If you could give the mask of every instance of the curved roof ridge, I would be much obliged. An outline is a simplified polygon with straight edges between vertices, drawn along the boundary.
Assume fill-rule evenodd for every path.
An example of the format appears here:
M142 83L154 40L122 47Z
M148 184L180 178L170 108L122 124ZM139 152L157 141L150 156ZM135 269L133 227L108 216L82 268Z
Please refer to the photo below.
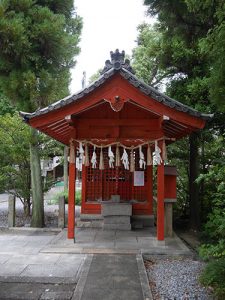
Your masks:
M197 117L201 117L205 119L210 119L212 118L214 114L208 114L199 112L198 110L194 109L187 105L174 99L159 91L150 85L146 84L143 80L139 79L133 74L126 69L122 68L121 67L122 72L120 72L122 76L126 79L133 85L147 95L152 97L155 101L161 102L165 105L180 111L186 112L192 115Z
M106 80L111 77L115 74L119 72L122 77L135 87L139 89L143 93L157 101L165 105L178 111L184 112L196 117L199 117L203 119L208 120L212 118L214 114L208 114L202 113L164 94L160 92L153 87L145 83L139 79L132 73L126 68L125 68L121 64L120 68L116 68L112 67L106 71L96 80L90 84L86 87L75 93L55 102L44 108L38 110L32 113L20 112L20 114L24 119L26 121L34 117L45 114L53 110L56 110L60 108L70 104L82 98L90 93L98 87L105 83Z

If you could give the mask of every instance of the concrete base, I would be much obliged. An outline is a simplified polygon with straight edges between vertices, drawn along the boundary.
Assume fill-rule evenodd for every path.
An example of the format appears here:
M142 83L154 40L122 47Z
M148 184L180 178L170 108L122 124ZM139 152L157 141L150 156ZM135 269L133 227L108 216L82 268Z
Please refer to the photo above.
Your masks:
M131 230L131 225L130 218L132 214L132 205L127 203L121 203L109 202L107 203L102 203L102 215L104 218L103 229L106 230Z
M173 204L172 202L169 202L165 203L164 220L164 227L165 237L172 237L173 235L173 225L172 227L173 219Z
M165 240L159 240L161 241L157 240L157 237L155 240L155 245L158 247L165 247L166 245Z
M80 216L80 220L82 221L86 221L99 220L103 220L103 218L101 214L81 214Z
M104 219L104 224L130 224L130 216L105 216Z
M147 227L154 227L154 215L134 215L136 216L131 216L131 220L132 228L135 229L139 229ZM80 217L80 221L85 222L85 221L89 222L96 221L103 221L103 216L99 214L81 214ZM88 226L88 225L85 227L94 227L92 226ZM117 217L121 217L119 216L114 216ZM111 221L107 221L105 222L109 222ZM84 227L86 226L81 226Z
M130 223L126 224L122 224L120 223L116 224L108 223L109 224L104 223L103 225L103 229L106 230L131 230L131 225Z
M102 209L102 215L103 217L108 216L131 216L132 214L132 205L127 203L118 203L108 202L101 205Z

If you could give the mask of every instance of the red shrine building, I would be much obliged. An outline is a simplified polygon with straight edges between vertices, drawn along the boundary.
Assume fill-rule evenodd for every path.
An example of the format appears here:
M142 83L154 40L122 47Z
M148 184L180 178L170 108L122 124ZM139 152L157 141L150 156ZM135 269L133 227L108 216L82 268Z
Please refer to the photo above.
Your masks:
M204 127L207 120L211 116L199 112L159 92L136 77L129 61L124 59L125 55L124 51L120 52L117 50L111 53L111 61L107 60L99 78L94 82L77 93L67 97L33 113L21 113L25 121L31 126L46 134L65 145L70 146L69 181L68 226L68 238L74 238L75 230L75 200L76 165L78 164L82 170L82 197L81 214L85 219L89 216L101 216L103 212L103 205L115 203L119 204L119 211L122 216L127 209L126 204L130 204L131 210L130 215L133 220L142 220L146 226L153 222L153 197L156 201L156 215L157 239L163 242L165 235L165 223L171 225L171 210L172 204L176 199L176 169L167 165L167 156L166 149L167 145ZM153 191L153 177L155 177L156 192ZM156 176L153 175L153 165L156 170ZM108 210L113 209L111 204ZM118 208L115 214L118 215Z

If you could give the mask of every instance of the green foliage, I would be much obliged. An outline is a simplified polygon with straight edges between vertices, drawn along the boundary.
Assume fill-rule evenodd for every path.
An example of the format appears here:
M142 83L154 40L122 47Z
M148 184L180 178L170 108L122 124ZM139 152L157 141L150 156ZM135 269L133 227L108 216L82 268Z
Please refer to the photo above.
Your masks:
M92 75L89 79L89 84L90 84L97 80L101 75L101 73L102 69L98 69L100 70L96 70L98 71Z
M213 260L209 263L208 264L205 269L200 278L201 283L207 286L212 287L213 287L214 290L218 300L223 300L225 297L225 257L222 258Z
M139 77L148 83L152 84L160 88L163 83L166 87L166 94L179 101L191 106L196 109L208 113L212 112L214 108L209 101L209 81L208 77L210 72L207 57L199 48L199 41L207 34L208 26L205 20L200 20L194 13L189 11L187 6L183 0L175 1L153 0L146 0L145 2L148 6L148 11L150 14L158 17L157 23L153 26L143 24L139 27L138 44L133 53L133 66ZM195 185L193 178L190 178L190 168L195 169L197 175L199 168L198 161L202 172L206 172L208 162L206 156L209 154L204 151L205 143L209 141L211 134L199 133L196 139L195 147L198 148L196 152L202 152L201 158L191 165L188 140L184 140L169 147L169 163L177 166L179 174L178 181L178 200L175 208L176 216L181 215L185 217L190 215L190 199L189 188ZM202 183L199 186L200 197L204 198L204 187ZM197 203L197 199L191 203Z
M0 191L6 191L19 197L23 204L30 206L31 204L31 189L30 166L30 150L29 146L30 140L30 129L21 119L18 113L10 114L8 113L3 116L0 116L0 141L1 139L0 148ZM62 155L63 150L62 145L39 133L40 137L40 154L42 158L48 158L52 155ZM53 184L53 181L48 179L45 183L44 190L45 191L49 190Z
M6 96L5 98L1 92L0 90L0 116L4 115L8 113L12 115L13 114L15 113L15 110L6 98Z
M225 155L224 151L225 141L222 135L219 139L215 139L211 145L211 164L207 173L201 175L198 179L199 182L204 181L204 184L207 186L209 200L211 210L208 216L207 221L204 227L204 236L205 242L200 246L199 253L202 258L209 261L209 262L202 274L201 279L202 283L208 286L213 286L216 294L220 299L224 299L225 295L225 223L225 205L224 201L225 197L225 185L224 181L225 175Z
M144 23L138 26L138 35L137 42L138 46L133 50L132 61L132 66L134 69L138 78L142 79L143 81L156 87L161 83L164 78L168 77L172 70L169 70L169 72L165 72L165 70L161 68L161 63L163 54L162 45L162 34L158 29L157 25L153 26Z
M208 32L199 42L199 47L202 52L207 56L209 63L210 67L209 84L210 94L210 98L212 102L217 104L219 108L225 110L225 97L224 99L225 91L225 62L224 60L225 52L225 5L224 1L209 1L199 0L201 1L186 0L189 10L197 15L200 20L205 23L208 21L208 25L210 25Z
M75 62L74 58L79 52L78 43L82 25L81 18L76 15L73 8L73 1L69 0L61 2L59 1L43 1L23 0L19 1L5 0L0 2L0 38L1 42L0 51L0 85L5 95L14 103L20 103L20 108L30 111L46 105L57 98L61 98L68 94L68 87L70 79L69 69L74 66Z
M80 17L75 14L73 0L56 1L50 0L4 0L0 2L0 88L7 99L20 110L31 112L49 104L55 100L68 95L68 88L70 81L70 68L75 65L75 57L80 51L78 46L82 25L82 21ZM33 131L32 139L30 139L30 153L32 158L31 163L33 211L31 224L41 227L44 225L44 218L41 174L38 147L38 135Z
M0 148L0 182L1 190L5 190L15 195L20 198L23 203L30 203L30 191L31 187L30 176L29 145L30 133L29 128L23 123L17 114L13 115L6 114L5 116L0 117L0 141L1 139Z
M208 173L203 174L199 177L198 181L204 180L205 184L210 186L212 192L210 202L211 207L211 211L208 216L207 221L205 225L205 229L204 236L207 242L201 246L200 251L201 256L206 259L222 257L225 257L225 206L224 202L225 196L225 185L224 181L225 173L225 161L224 148L225 144L221 137L221 139L214 142L214 148L212 151L216 152L220 156L212 157L212 164L209 169Z
M51 201L50 203L53 204L58 204L59 202L59 198L63 196L65 197L65 203L69 204L68 203L68 192L62 191L60 192L58 192ZM79 205L77 206L81 205L81 190L77 190L76 193L75 199L76 203L76 205Z
M184 216L195 209L195 216L201 219L205 231L204 236L205 242L200 249L200 253L203 258L211 260L203 275L203 282L214 287L217 294L224 300L224 284L225 280L224 269L225 241L225 188L224 179L225 175L224 134L224 115L221 111L225 108L225 59L225 5L224 1L168 0L145 0L144 2L148 7L149 14L157 16L158 22L154 27L144 26L138 37L138 45L135 51L140 54L140 58L134 57L138 64L133 66L138 72L139 77L143 78L146 82L151 83L149 78L154 67L154 61L158 62L158 68L166 76L164 82L166 82L166 93L172 97L196 109L207 113L214 112L216 118L207 124L207 129L203 132L198 132L195 145L190 143L191 147L195 147L195 160L191 159L188 165L189 156L188 145L184 140L169 147L169 163L178 166L178 199L175 212ZM189 188L195 186L200 197L193 198L189 192ZM199 169L201 174L196 181L189 177L191 173L190 169L195 172L195 179ZM199 203L194 208L193 203ZM141 56L145 58L142 63ZM221 268L220 263L223 267L223 273ZM155 37L158 37L157 43Z
M171 144L168 148L168 164L174 166L176 166L178 174L177 179L177 201L174 206L174 217L175 223L178 219L182 218L182 220L186 220L188 218L189 214L189 206L188 189L187 185L188 179L188 159L189 161L188 152L188 140L187 138L176 142L177 143Z

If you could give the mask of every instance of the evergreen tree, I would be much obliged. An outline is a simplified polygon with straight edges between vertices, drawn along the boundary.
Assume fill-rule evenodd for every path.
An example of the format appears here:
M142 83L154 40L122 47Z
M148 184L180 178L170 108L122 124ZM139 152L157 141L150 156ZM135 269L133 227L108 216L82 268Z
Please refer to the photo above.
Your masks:
M74 57L78 54L80 50L78 46L82 25L82 21L80 17L76 15L72 0L67 0L63 1L57 0L22 0L18 1L10 0L3 0L0 4L0 86L5 96L15 105L21 110L30 112L47 105L53 101L63 97L68 94L68 87L70 80L70 68L75 65L75 61ZM31 129L32 136L30 145L32 193L33 205L32 226L42 227L44 224L43 197L39 154L38 147L38 134L36 130Z
M157 47L154 51L155 38L152 41L140 38L141 45L145 44L144 50L148 57L148 61L157 62L158 66L156 77L160 79L160 73L165 79L166 89L166 93L172 97L203 112L210 112L214 109L209 100L209 91L208 80L210 69L207 57L199 48L199 41L205 37L210 27L209 21L210 15L206 20L202 20L194 13L189 10L185 0L172 1L158 0L146 0L145 3L148 7L149 15L157 16L158 21L154 28L154 36L158 36ZM189 143L190 150L189 153L189 171L188 175L189 181L189 193L190 223L193 229L199 228L200 224L200 202L201 190L196 182L196 180L199 175L200 162L199 153L201 147L200 140L202 133L198 132L190 136ZM134 61L137 60L136 54L138 50L134 50ZM143 30L140 35L147 35ZM150 28L146 31L153 32ZM185 158L188 153L184 153ZM181 148L182 153L185 150Z

